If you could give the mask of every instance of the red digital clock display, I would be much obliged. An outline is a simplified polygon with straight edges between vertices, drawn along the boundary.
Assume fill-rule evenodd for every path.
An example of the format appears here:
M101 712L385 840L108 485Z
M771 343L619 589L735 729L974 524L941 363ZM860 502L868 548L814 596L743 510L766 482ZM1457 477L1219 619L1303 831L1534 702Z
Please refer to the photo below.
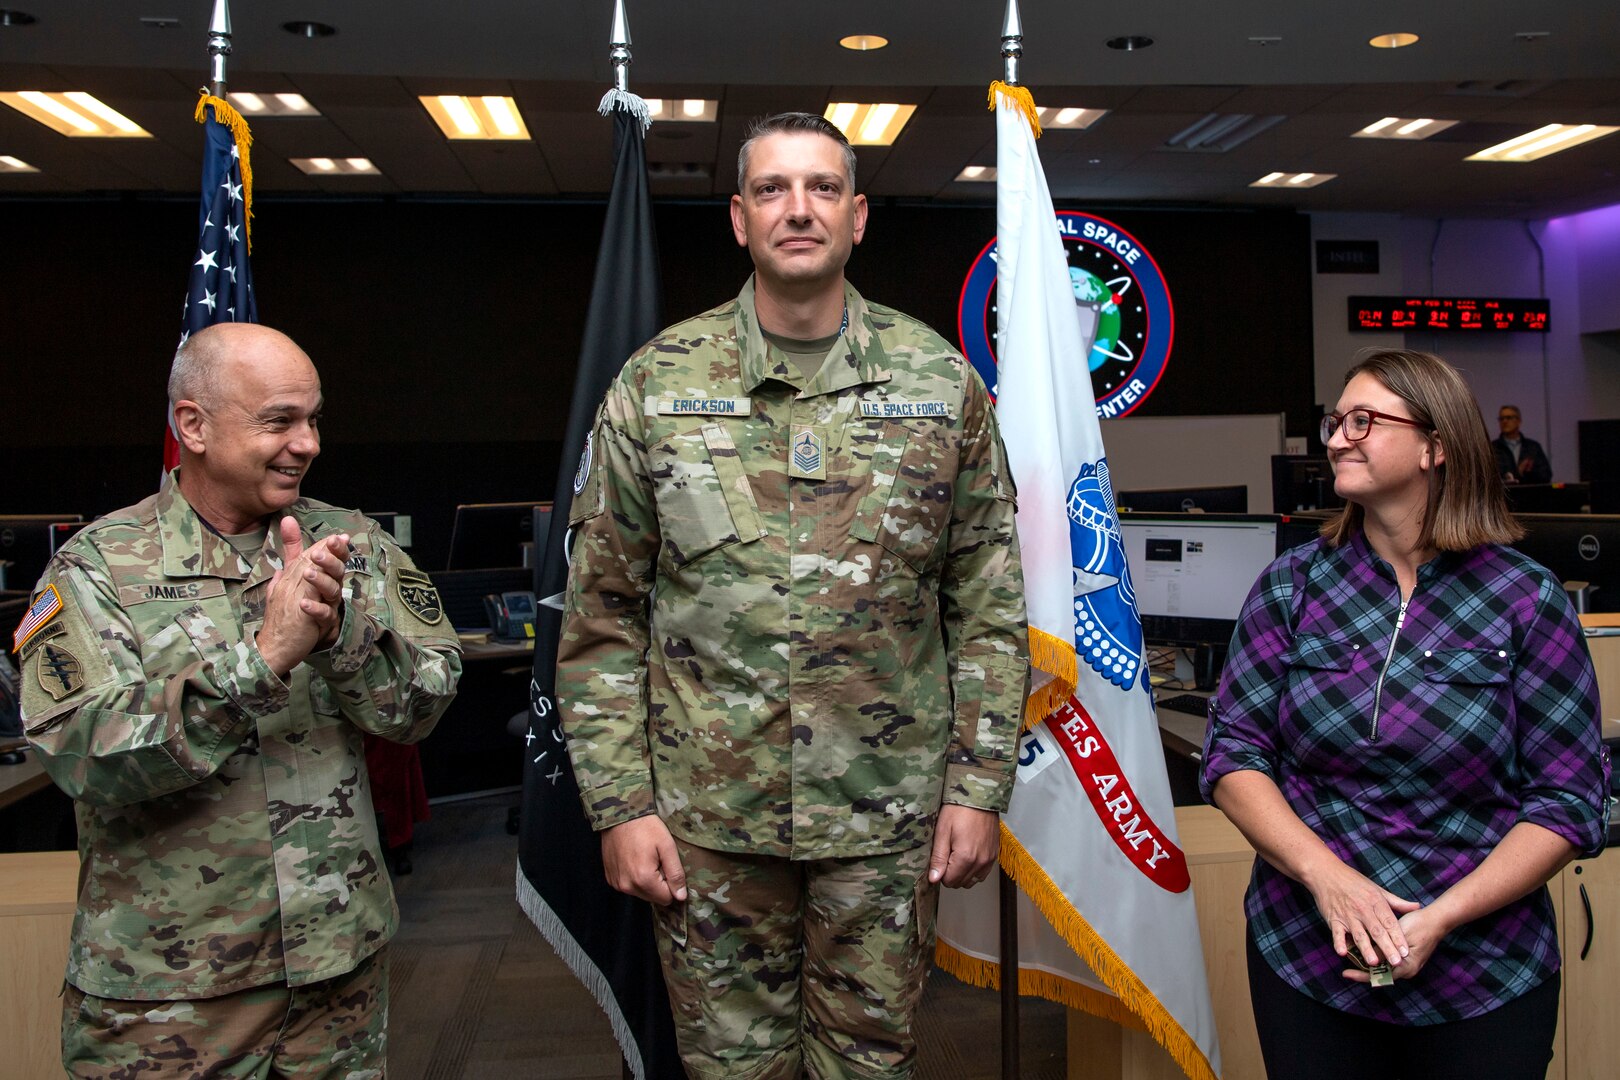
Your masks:
M1386 331L1399 330L1489 332L1512 331L1547 332L1549 328L1549 300L1536 298L1353 296L1348 299L1348 323L1350 331Z

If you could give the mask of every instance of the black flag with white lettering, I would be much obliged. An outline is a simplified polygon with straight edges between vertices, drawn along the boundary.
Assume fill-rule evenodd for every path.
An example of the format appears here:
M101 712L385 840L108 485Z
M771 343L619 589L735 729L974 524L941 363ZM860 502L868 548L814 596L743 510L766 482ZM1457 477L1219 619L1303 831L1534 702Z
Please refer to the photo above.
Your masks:
M672 1017L654 941L649 904L613 891L605 882L598 838L587 823L566 753L555 702L555 665L562 612L542 601L538 613L529 729L526 740L518 886L519 902L562 959L597 998L609 1018L631 1072L641 1080L678 1080L685 1075L676 1053ZM633 95L611 90L601 108L613 114L616 163L585 328L540 578L542 600L561 594L566 582L566 528L578 464L600 400L629 355L661 329L662 293L646 175L644 145L645 104Z

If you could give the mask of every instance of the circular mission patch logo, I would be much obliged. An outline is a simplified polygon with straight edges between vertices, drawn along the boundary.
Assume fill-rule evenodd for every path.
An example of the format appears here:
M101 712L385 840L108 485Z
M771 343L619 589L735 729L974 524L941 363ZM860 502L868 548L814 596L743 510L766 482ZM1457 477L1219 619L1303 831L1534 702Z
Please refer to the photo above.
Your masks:
M1089 343L1089 365L1099 419L1126 416L1147 399L1164 374L1173 341L1173 308L1168 285L1156 262L1135 237L1108 220L1079 211L1057 211L1056 224L1063 239L1083 340ZM958 331L963 351L994 395L996 388L996 242L994 237L975 258L964 282L959 302Z

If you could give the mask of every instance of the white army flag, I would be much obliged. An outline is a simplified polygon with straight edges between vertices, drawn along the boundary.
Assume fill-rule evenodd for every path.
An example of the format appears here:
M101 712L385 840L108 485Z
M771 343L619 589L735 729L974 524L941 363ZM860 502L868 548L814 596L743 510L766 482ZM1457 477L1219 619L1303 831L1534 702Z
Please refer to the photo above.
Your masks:
M1214 1080L1221 1066L1187 864L1180 848L1143 653L1143 642L1096 413L1087 352L1055 212L1035 146L1038 123L1029 91L997 82L990 91L997 124L997 411L1019 497L1018 517L1036 682L1020 744L1019 770L1010 810L1003 819L1001 864L1020 886L1020 989L1146 1029L1192 1078ZM998 953L996 888L991 883L943 894L938 921L941 965L972 982L993 982Z

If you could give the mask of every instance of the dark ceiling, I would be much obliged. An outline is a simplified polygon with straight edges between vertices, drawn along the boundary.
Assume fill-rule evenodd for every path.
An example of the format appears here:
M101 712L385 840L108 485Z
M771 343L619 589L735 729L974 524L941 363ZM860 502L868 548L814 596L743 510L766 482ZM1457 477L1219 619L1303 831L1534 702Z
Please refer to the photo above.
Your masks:
M1025 53L1021 75L1041 105L1111 109L1089 131L1051 131L1039 144L1055 198L1086 203L1377 211L1424 215L1543 218L1620 201L1620 134L1526 165L1463 162L1474 150L1550 122L1620 125L1620 4L1607 0L1528 5L1521 0L1316 2L1145 0L1120 5L1024 0ZM253 120L256 189L263 194L590 197L606 190L611 127L593 109L611 80L608 0L566 4L511 0L236 0L231 89L302 92L323 116ZM989 201L992 186L954 181L964 165L994 165L994 131L984 88L998 73L1002 0L830 0L799 6L739 0L629 1L634 54L630 88L645 96L718 98L718 124L656 123L647 142L655 196L707 198L732 192L735 148L748 118L788 108L818 111L830 100L888 100L919 105L893 148L860 150L861 185L871 196L924 201ZM38 166L40 174L0 174L0 196L118 191L184 193L195 187L201 138L191 116L196 88L207 79L206 30L211 0L0 0L36 17L30 26L0 26L0 90L89 90L154 133L154 140L68 139L0 106L0 151ZM422 93L512 94L534 137L532 143L448 143L415 98ZM1167 149L1167 140L1209 113L1279 115L1286 119L1226 153ZM1350 138L1383 115L1461 120L1461 124L1421 143ZM286 161L290 156L370 157L383 176L307 178ZM1246 185L1272 170L1338 173L1338 179L1311 189L1259 190ZM1420 34L1420 43L1397 51L1370 48L1368 38L1394 30ZM891 47L862 54L839 48L841 35L884 34ZM291 19L330 23L338 34L311 41L281 29ZM1111 51L1104 41L1128 33L1154 38L1151 49Z

